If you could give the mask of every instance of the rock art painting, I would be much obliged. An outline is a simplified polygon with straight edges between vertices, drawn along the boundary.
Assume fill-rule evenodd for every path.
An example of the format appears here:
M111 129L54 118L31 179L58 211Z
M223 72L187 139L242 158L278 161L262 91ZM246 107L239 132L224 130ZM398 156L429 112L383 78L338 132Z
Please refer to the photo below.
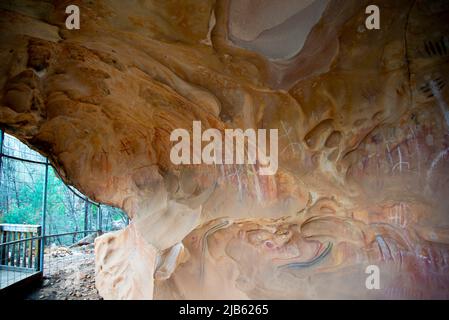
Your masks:
M0 1L0 128L49 158L63 180L94 200L123 209L131 220L126 229L103 235L95 240L96 288L104 299L449 299L449 2L444 0L344 0L181 0L159 1L153 0L43 1ZM193 137L194 121L205 132L225 137L226 130L253 132L276 130L277 140L267 138L265 153L277 142L277 168L273 174L261 174L262 161L204 162L207 140L198 140L203 156L201 163L174 164L169 155L176 143L170 136L179 128ZM79 28L67 28L67 7L74 4L79 10ZM370 28L371 12L366 10L371 4L379 9L379 28ZM214 155L225 153L223 139L223 150L214 149ZM243 146L249 155L250 142Z

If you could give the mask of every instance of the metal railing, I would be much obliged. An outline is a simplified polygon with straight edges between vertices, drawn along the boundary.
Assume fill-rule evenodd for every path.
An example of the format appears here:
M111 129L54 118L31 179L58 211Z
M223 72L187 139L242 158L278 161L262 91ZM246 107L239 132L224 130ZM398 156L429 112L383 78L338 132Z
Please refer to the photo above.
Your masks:
M42 268L41 252L42 242L41 226L37 225L26 225L0 224L0 290L40 273Z
M41 280L44 277L52 277L56 276L61 272L66 272L71 268L75 268L84 263L93 263L94 255L92 246L86 249L86 245L93 244L93 239L79 242L85 234L97 235L103 233L98 230L85 230L74 232L69 232L51 235L41 236L41 226L31 225L18 225L4 224L0 226L1 235L0 248L0 290L4 289L12 285L29 277L38 275ZM48 244L43 246L43 251L41 244Z
M37 225L24 225L0 224L0 269L14 270L21 269L25 271L36 271L40 270L41 227Z

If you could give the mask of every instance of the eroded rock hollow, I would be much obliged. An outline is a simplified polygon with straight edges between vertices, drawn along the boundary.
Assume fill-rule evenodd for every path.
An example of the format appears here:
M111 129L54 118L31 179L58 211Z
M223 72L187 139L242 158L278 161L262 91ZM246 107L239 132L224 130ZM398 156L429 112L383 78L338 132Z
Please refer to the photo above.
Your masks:
M93 199L124 209L132 221L126 229L96 239L96 287L105 299L206 299L427 298L449 298L449 92L447 87L449 66L449 3L444 0L377 0L375 4L380 8L381 29L369 30L365 27L367 1L312 0L272 1L267 0L229 1L185 0L163 1L0 1L0 127L48 157L62 178ZM192 132L192 121L201 121L202 129L278 129L279 166L275 175L261 175L257 164L209 164L174 165L170 159L171 131L182 128ZM67 30L65 8L72 4L80 6L80 30ZM380 271L380 289L369 290L367 267L375 265Z

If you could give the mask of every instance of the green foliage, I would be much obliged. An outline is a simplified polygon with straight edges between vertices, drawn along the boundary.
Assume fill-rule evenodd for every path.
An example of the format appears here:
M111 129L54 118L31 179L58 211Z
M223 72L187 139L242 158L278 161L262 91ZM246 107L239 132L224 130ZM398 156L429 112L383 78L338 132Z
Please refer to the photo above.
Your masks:
M0 223L23 224L41 224L42 215L44 204L45 165L29 163L11 159L3 158L0 179ZM84 231L86 201L75 195L56 174L52 167L49 166L47 187L46 216L46 234L53 234L80 231ZM101 205L102 215L102 229L106 231L117 225L116 221L120 221L124 226L125 214L119 209ZM99 209L95 204L88 204L88 230L98 230L97 220ZM19 153L13 156L21 157L20 151L24 156L34 152L18 141L12 140L8 142L16 147Z

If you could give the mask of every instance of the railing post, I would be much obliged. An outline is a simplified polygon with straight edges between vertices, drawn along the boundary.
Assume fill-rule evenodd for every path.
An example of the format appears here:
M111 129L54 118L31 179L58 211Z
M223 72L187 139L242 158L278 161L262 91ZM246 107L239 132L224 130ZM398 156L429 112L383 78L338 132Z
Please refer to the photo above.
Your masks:
M3 151L4 135L4 131L2 130L0 130L0 185L1 187L2 177L2 165Z
M87 199L85 200L85 204L84 221L84 231L89 230L88 229L88 219L89 203ZM88 233L84 232L84 237L88 236L87 235L87 234Z
M3 149L4 135L4 131L2 130L0 130L0 156L4 155L3 154Z
M37 234L40 238L36 241L35 252L35 267L36 271L42 271L43 269L43 247L44 238L41 236L43 235L41 226L40 225L37 229Z
M43 201L42 218L41 223L42 227L41 228L41 232L42 238L39 244L40 244L40 250L39 255L40 253L39 262L40 260L39 267L40 267L39 271L43 271L44 261L45 238L45 230L47 207L47 196L48 178L48 174L49 166L48 159L46 159L45 170L44 186L43 191Z
M98 235L99 237L102 233L102 213L101 206L99 203L98 207L97 220L97 227Z
M2 129L1 131L0 129L0 186L2 193L3 191L2 181L3 179L3 142L5 139L5 134ZM4 200L3 195L2 196L1 194L0 201L2 201ZM0 258L1 260L1 256Z
M3 245L0 249L0 265L5 265L6 263L7 252L8 247L7 245ZM5 231L3 231L3 227L1 225L0 228L0 244L3 243L7 242L7 232Z

